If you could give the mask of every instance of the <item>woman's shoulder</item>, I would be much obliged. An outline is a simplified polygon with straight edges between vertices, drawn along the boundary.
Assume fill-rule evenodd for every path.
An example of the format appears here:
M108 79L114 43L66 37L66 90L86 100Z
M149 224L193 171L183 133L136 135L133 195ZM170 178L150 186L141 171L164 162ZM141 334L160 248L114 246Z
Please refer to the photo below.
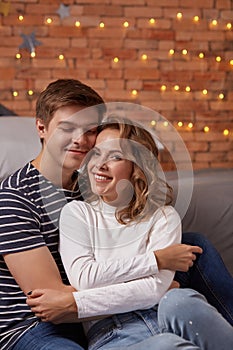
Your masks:
M178 213L174 207L170 205L164 205L166 206L162 206L157 209L153 217L153 219L163 218L167 220L171 220L180 221L180 217Z

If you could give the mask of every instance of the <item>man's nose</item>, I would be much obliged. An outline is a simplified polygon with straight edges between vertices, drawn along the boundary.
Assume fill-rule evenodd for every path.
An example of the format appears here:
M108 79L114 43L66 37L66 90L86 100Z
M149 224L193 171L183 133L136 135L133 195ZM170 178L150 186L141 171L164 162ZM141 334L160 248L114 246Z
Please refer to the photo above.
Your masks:
M78 129L77 129L73 132L72 139L74 143L86 143L87 141L87 136L84 130L80 128Z

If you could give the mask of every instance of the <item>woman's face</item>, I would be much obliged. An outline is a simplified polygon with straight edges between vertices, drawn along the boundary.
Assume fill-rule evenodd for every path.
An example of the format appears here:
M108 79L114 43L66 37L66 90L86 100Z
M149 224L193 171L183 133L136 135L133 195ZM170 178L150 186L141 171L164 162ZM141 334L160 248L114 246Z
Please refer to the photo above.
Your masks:
M120 205L130 200L129 195L132 197L132 186L130 181L133 170L133 164L130 160L126 160L120 144L120 134L118 130L110 129L104 129L97 137L95 146L93 150L93 154L88 164L88 171L92 192L102 197L105 202Z

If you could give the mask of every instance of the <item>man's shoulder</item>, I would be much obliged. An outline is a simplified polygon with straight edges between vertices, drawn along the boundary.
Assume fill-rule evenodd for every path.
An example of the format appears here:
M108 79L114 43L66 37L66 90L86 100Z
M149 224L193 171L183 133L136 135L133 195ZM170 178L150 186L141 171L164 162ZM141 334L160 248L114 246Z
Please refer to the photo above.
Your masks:
M23 197L27 196L27 195L33 191L33 187L39 186L38 185L38 175L36 169L30 165L30 162L23 167L16 171L16 172L9 176L5 179L1 181L0 186L0 198L7 198L12 196Z

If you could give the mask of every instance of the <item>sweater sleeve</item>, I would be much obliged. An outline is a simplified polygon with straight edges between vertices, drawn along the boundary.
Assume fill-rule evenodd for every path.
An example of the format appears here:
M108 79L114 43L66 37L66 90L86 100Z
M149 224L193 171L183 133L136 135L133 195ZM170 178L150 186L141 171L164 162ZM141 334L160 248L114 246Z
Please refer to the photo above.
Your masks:
M62 259L67 275L72 286L78 290L88 289L106 286L110 283L115 284L124 282L151 275L158 274L158 269L157 262L153 252L149 250L143 254L139 254L131 257L120 257L117 259L107 259L103 261L96 261L93 250L93 242L91 241L90 232L92 229L91 219L87 217L87 213L82 211L83 207L83 202L75 203L71 202L63 207L60 219L60 251Z

